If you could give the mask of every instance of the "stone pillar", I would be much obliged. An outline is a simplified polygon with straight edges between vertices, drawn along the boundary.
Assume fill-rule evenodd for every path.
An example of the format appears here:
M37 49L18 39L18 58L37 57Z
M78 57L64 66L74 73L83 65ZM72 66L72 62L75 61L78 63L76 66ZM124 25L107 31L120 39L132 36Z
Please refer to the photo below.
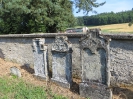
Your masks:
M58 84L63 87L69 88L71 87L72 79L72 47L70 42L69 42L67 37L65 36L56 36L55 41L52 46L52 79L51 79L52 81L57 83Z
M111 91L108 87L108 81L106 80L109 80L108 73L108 64L107 66L108 60L108 47L107 47L109 40L108 38L104 38L99 36L100 30L98 29L90 29L88 33L87 33L85 37L81 38L80 45L81 43L81 57L82 73L81 78L82 76L82 81L79 86L80 88L80 95L84 97L88 97L92 99L111 99Z
M48 77L47 61L47 46L43 43L45 43L45 39L41 38L37 38L33 39L33 46L31 47L33 47L34 61L34 66L35 76L42 77L40 78L44 78Z

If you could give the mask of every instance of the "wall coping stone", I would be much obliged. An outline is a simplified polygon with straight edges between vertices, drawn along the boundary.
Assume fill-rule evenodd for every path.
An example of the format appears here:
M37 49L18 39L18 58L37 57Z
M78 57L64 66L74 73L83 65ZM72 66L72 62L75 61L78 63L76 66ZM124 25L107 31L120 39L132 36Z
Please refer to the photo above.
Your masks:
M49 38L57 36L61 36L74 37L81 37L87 35L84 33L34 33L32 34L12 34L4 35L0 35L0 38L15 38L13 37L20 38L38 38L49 37Z
M86 33L35 33L31 34L12 34L4 35L0 35L0 38L45 38L45 37L49 38L53 37L52 38L56 36L60 36L75 37L82 37L86 35ZM127 39L132 40L133 38L133 34L125 33L121 33L123 34L101 34L99 35L107 38L116 39Z
M119 39L132 40L133 38L133 34L125 33L124 34L122 33L120 34L101 34L101 36L113 39Z

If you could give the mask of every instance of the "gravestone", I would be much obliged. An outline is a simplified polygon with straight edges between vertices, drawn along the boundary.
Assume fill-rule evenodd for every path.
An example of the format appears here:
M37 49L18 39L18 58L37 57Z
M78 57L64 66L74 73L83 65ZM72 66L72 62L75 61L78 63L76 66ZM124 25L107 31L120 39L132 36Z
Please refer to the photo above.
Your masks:
M14 66L10 68L10 73L17 76L17 77L21 77L22 76L20 70L16 67Z
M85 37L81 38L80 42L81 46L81 59L82 69L82 73L81 78L82 76L82 81L79 86L80 88L80 95L86 97L88 97L92 99L110 99L111 95L111 92L107 85L108 81L106 80L109 80L108 76L107 65L108 57L107 59L108 50L107 46L108 46L109 39L105 38L99 36L100 30L98 29L90 29L86 35Z
M47 46L43 43L45 43L45 39L41 38L36 38L34 39L33 40L33 46L31 47L33 47L34 61L34 66L35 76L42 77L40 78L44 78L48 77L48 73L47 69L48 71L47 66Z
M52 81L57 83L58 84L63 87L69 88L71 87L72 79L72 47L70 42L69 42L67 37L65 36L56 36L55 41L52 46L52 79L51 79Z

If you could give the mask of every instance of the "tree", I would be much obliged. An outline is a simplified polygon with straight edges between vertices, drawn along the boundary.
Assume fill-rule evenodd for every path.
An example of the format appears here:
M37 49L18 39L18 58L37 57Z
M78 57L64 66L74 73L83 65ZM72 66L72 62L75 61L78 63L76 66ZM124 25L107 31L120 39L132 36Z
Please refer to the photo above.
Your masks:
M73 24L75 19L72 13L72 5L70 1L69 3L69 0L32 0L24 0L26 1L20 0L4 0L2 3L2 7L0 16L1 16L3 21L5 24L5 27L9 27L2 30L7 33L10 32L10 33L14 32L17 33L22 32L22 33L39 32L37 31L44 32L55 32L65 30L63 29L70 25L71 21ZM16 25L13 25L14 23L12 19L16 18L16 17L20 20L15 20L17 21ZM10 25L7 25L6 23L10 23ZM7 22L7 18L9 21ZM45 27L45 29L43 28L41 27ZM9 29L10 28L12 29ZM7 30L9 31L6 31Z
M78 22L80 20L78 19L83 19L82 24L84 25L88 25L86 26L91 25L89 26L94 25L99 25L112 24L127 23L131 22L132 24L133 22L133 11L121 11L123 12L113 13L115 12L103 13L100 14L89 16L84 17L86 18L82 17L77 17Z
M130 21L128 25L130 28L132 25L132 23Z
M72 1L76 8L78 8L78 9L77 13L81 11L82 9L84 13L89 14L87 13L91 11L95 13L96 13L96 11L92 9L95 8L96 8L105 4L107 2L97 3L97 0L74 0Z
M1 33L23 33L42 32L47 32L51 33L55 32L62 31L67 27L74 25L75 21L75 19L72 13L72 9L73 3L78 9L79 7L79 11L82 10L87 12L88 14L88 11L93 11L93 7L97 7L102 5L105 3L99 3L101 4L96 3L96 0L73 0L75 1L67 0L1 0L0 9L0 25Z

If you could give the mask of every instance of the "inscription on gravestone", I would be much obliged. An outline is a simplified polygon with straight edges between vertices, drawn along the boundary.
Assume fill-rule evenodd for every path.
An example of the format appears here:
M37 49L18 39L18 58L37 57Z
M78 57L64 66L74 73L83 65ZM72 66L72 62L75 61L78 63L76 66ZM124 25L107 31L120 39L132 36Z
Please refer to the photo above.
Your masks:
M65 36L56 36L55 41L52 46L52 78L51 80L59 84L63 87L70 88L72 81L72 56L71 58L72 52L72 47L70 42L69 42L67 37Z
M46 56L47 52L47 46L43 43L45 43L45 39L41 38L35 38L37 39L33 39L33 46L31 47L33 47L34 61L34 67L35 75L43 78L46 78L47 74L47 60Z
M108 50L107 47L108 43L108 39L105 39L99 36L99 32L101 32L97 29L90 29L88 33L87 33L85 38L84 36L81 40L81 52L82 76L82 83L80 83L80 95L86 97L88 97L94 99L109 99L111 95L110 91L107 87L107 68L107 54Z

